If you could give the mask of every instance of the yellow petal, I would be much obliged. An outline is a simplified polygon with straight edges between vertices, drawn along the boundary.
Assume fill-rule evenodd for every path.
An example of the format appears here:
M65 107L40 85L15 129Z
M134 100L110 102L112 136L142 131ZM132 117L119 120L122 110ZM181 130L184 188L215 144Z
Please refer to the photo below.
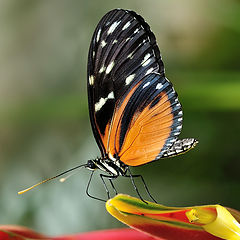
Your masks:
M188 218L190 223L196 223L201 225L205 225L210 223L214 221L216 219L217 215L216 211L215 210L215 205L211 206L205 207L204 206L194 207L186 213L187 218Z
M204 208L204 206L196 207L185 213L191 223L200 224L205 230L213 235L217 236L224 239L231 240L240 240L240 225L227 209L219 205L213 205L212 208L213 210L215 207L216 211L217 212L211 211L211 209L209 208Z
M224 239L231 240L240 240L240 225L236 220L230 213L227 209L219 205L216 205L217 214L217 218L212 222L203 226L204 229L208 232L216 236L220 237Z

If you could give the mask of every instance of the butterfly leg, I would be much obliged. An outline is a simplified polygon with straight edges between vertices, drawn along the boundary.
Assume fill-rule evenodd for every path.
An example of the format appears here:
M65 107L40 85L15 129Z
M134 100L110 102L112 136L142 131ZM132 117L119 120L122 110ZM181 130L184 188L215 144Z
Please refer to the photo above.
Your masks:
M117 195L117 191L112 181L112 180L117 178L118 176L119 175L113 176L111 176L100 174L100 176L104 185L106 191L108 196L108 199L110 199L110 196L109 191L104 180L104 178L107 178L109 181L116 195Z
M150 192L145 182L143 177L141 176L143 175L132 175L133 179L135 176L135 178L140 177L142 182L143 182L144 187L147 193L152 200L156 203L158 202L153 198L153 197Z
M106 200L95 197L89 194L89 187L92 180L93 175L94 171L92 171L87 185L86 192L87 196L93 199L101 201L106 202Z
M137 177L141 178L141 180L147 193L152 200L156 203L158 202L153 198L153 197L150 192L147 186L143 177L141 176L143 175L132 175L130 171L129 166L128 169L129 175L124 175L124 177L128 177L130 178L135 189L141 200L146 203L142 198L140 195L138 190L134 181L134 178L139 178Z
M136 176L137 175L132 175L130 170L128 166L127 169L129 173L129 175L124 175L124 177L129 177L131 180L133 186L139 197L144 203L148 204L142 197L140 194L138 189L135 183L134 179Z
M101 174L100 173L100 177L102 181L107 194L108 199L110 199L110 194L106 184L104 180L104 178L108 177L108 176Z
M116 196L118 193L112 181L112 180L117 178L117 176L113 178L109 178L110 183L115 193Z

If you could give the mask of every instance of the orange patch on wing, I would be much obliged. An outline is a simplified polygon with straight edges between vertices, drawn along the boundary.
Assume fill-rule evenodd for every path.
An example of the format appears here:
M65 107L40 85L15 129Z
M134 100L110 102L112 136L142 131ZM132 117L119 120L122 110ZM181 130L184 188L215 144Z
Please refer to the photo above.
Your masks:
M124 100L121 105L116 107L115 111L111 125L110 134L108 141L108 144L107 153L111 153L113 157L115 153L119 151L119 141L118 141L120 137L120 127L119 127L123 113L124 110L128 102L135 90L141 82L140 81L137 85L132 88L124 99Z
M120 152L118 154L121 161L128 165L132 166L136 166L144 164L154 160L158 154L159 154L171 132L171 127L173 123L173 115L171 112L172 109L171 104L166 93L162 91L160 101L152 108L147 107L140 113L136 119L132 121L131 126L126 134L126 136Z
M100 133L100 135L102 139L102 141L104 145L105 149L107 149L108 139L110 127L110 123L109 122L106 126L105 130L104 135L101 135Z

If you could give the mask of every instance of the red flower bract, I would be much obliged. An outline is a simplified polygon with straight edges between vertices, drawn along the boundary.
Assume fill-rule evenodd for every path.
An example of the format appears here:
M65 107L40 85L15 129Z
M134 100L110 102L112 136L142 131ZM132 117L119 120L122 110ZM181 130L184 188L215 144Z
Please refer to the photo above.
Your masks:
M37 240L35 239L58 240L124 240L161 240L160 238L155 238L140 232L133 229L125 229L127 228L119 229L105 230L89 232L87 233L82 233L52 237L40 234L28 228L22 226L8 225L0 225L0 240L24 240L28 239L28 240L32 239Z
M22 226L10 225L0 225L0 240L16 240L35 239L49 239L48 237L34 231L28 228Z
M133 229L114 229L110 230L107 230L97 231L79 234L75 235L71 235L59 237L55 237L54 240L102 240L150 240L162 240L159 238L155 238L140 232Z
M141 200L124 194L120 194L109 200L106 202L106 207L109 213L122 222L135 229L142 231L155 237L158 237L169 240L218 240L222 239L231 240L240 240L240 228L239 219L240 213L236 210L228 209L218 205L209 205L186 207L170 207L159 204L149 202L145 203Z

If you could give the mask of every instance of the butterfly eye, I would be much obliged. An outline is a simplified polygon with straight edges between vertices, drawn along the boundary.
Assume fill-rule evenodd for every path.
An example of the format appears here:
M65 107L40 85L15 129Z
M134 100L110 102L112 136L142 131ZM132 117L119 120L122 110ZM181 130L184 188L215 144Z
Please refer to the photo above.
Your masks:
M88 160L87 165L86 167L91 170L95 170L97 168L95 162L94 164L93 160Z

